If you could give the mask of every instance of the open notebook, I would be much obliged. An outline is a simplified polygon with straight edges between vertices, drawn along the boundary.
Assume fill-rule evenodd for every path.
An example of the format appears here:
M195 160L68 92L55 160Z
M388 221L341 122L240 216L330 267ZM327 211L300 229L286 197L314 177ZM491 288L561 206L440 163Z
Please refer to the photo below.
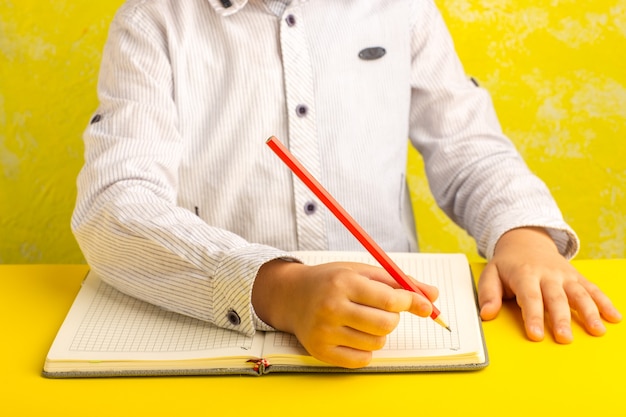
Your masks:
M274 372L396 372L474 370L487 367L488 359L478 312L474 284L466 257L461 254L442 254L390 253L390 257L409 275L439 288L440 296L435 303L452 330L446 330L430 319L403 313L398 327L388 336L386 346L375 353L371 365L355 370L332 367L309 356L293 335L280 332L258 332L252 337L216 327L208 323L162 309L121 293L103 282L91 271L86 278L50 349L44 365L43 376L56 378L71 377L237 374L264 374ZM357 261L376 265L376 261L366 252L294 252L295 256L310 265L332 261Z

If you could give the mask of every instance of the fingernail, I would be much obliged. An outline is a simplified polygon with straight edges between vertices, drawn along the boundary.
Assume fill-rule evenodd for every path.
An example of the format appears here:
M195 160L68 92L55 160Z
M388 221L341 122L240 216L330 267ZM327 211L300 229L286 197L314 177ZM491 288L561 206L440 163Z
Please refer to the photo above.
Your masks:
M596 330L603 332L607 331L606 330L606 328L602 322L602 321L599 320L595 320L591 323L591 327Z
M541 339L544 337L544 334L542 329L538 326L532 326L530 329L530 331L536 338Z
M561 341L571 341L573 338L573 336L570 328L566 327L560 327L555 330L555 332L558 340Z
M617 320L621 321L623 317L621 313L616 309L614 307L613 311L613 315Z

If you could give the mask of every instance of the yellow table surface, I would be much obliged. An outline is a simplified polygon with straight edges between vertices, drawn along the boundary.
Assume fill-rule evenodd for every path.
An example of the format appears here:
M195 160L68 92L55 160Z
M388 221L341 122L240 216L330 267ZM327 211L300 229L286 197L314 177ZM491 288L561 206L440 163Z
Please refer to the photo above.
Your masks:
M357 375L353 374L272 374L260 377L240 376L71 379L47 379L41 376L43 362L53 339L71 304L87 271L86 265L0 265L0 315L2 319L0 416L137 416L242 415L427 416L626 416L626 358L626 323L608 326L608 333L599 339L587 335L577 324L574 329L575 342L570 345L557 345L550 336L540 344L528 341L523 332L520 313L512 302L507 303L497 320L483 323L491 363L486 369L474 372ZM583 260L572 262L585 275L600 285L622 312L626 314L626 260ZM483 264L472 264L474 275L478 276Z

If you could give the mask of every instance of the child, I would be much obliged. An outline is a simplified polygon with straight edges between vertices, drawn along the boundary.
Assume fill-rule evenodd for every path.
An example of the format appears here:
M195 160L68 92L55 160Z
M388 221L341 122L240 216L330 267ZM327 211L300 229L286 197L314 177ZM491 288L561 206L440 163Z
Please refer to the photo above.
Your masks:
M570 308L575 310L590 335L602 335L606 330L600 317L615 323L622 318L605 295L570 266L567 260L576 254L579 244L543 183L530 172L509 140L502 133L487 93L466 78L441 17L432 0L374 0L325 2L318 0L130 0L116 13L104 51L99 86L100 106L85 133L85 165L78 179L78 199L71 226L91 268L120 290L163 307L248 334L274 328L294 333L312 355L331 364L347 367L364 367L397 323L400 310L428 316L431 304L425 298L398 288L383 269L349 262L308 266L296 261L289 250L362 250L361 246L264 144L270 134L280 138L386 251L417 251L414 221L405 179L407 137L422 155L432 190L441 208L476 239L480 252L490 260L478 285L482 319L496 317L503 298L516 297L522 311L528 338L539 341L544 337L544 311L548 312L555 339L562 344L572 342ZM430 301L437 297L437 289L421 285Z

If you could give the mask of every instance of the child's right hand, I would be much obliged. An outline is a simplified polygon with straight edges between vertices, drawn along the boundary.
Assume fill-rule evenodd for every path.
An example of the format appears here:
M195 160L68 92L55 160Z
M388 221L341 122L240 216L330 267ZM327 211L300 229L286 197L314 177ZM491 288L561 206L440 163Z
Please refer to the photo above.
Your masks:
M256 313L263 321L277 329L295 334L300 342L312 356L329 364L349 368L363 367L371 361L373 351L382 348L385 343L387 334L394 330L399 321L399 312L406 311L427 318L432 312L432 302L437 298L438 292L436 288L422 283L417 284L430 300L418 294L401 289L383 268L359 263L338 262L311 266L279 260L275 260L261 266L253 288L252 300Z

